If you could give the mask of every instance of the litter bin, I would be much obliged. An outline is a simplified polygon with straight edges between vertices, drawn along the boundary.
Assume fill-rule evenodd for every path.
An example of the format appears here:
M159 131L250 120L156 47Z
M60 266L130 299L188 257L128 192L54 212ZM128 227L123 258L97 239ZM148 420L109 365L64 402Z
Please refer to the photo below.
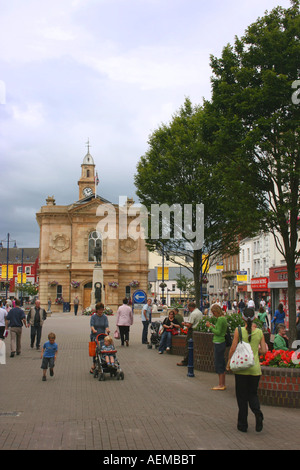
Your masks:
M63 312L69 312L70 310L70 303L68 302L64 302L63 305Z

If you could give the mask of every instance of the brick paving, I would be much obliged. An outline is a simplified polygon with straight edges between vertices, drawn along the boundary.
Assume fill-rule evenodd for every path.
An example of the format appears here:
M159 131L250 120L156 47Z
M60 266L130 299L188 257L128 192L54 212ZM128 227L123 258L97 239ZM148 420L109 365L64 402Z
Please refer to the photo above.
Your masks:
M47 382L42 381L40 352L30 348L30 329L23 329L21 355L10 359L9 339L6 340L7 353L6 365L0 365L0 450L81 450L134 451L142 450L166 452L171 451L232 450L278 450L299 449L300 409L262 407L265 418L263 431L256 434L253 414L249 410L249 429L247 435L236 430L237 410L234 388L234 377L227 376L227 390L223 392L211 391L211 387L217 384L216 374L195 371L195 377L188 377L186 368L175 365L181 357L168 354L159 355L158 351L141 344L142 325L138 314L130 331L130 346L121 348L117 340L118 357L125 376L123 382L107 376L105 382L99 382L88 372L92 361L88 354L89 328L89 317L79 315L75 317L72 313L55 313L44 322L42 342L46 340L50 330L56 333L59 350L54 377L47 376ZM111 332L115 330L115 315L109 318Z

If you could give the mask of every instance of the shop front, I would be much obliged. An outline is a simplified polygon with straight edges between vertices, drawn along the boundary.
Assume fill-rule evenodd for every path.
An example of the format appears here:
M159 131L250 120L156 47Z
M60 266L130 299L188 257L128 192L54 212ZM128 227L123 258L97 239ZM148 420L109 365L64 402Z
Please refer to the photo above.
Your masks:
M253 295L253 301L254 299L256 309L259 309L261 300L264 300L266 304L267 305L270 299L270 290L268 286L269 282L269 278L267 277L260 277L258 278L252 278L251 281L251 288Z
M280 302L283 304L283 307L286 314L286 319L285 323L287 328L289 328L289 317L288 294L288 274L286 265L279 267L274 267L270 268L269 273L270 273L268 286L271 292L271 301L272 317ZM300 265L296 265L295 275L296 279L295 283L296 289L296 307L300 306Z

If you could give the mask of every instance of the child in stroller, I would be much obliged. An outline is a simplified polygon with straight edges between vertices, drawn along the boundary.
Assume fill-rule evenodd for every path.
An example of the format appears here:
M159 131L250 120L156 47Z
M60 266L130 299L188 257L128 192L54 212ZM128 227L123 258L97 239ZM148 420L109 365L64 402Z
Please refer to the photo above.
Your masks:
M152 345L153 347L154 345L156 350L159 347L161 335L162 326L161 322L152 322L150 326L151 335L150 336L150 344L148 345L148 349L152 349Z
M118 380L124 380L124 373L121 369L116 353L117 353L113 346L113 340L105 334L99 334L96 338L96 352L95 361L94 378L98 378L99 382L105 380L105 373L109 373L111 377L114 377ZM105 345L105 340L107 337L106 343Z
M115 349L113 344L113 340L111 336L108 336L104 337L104 343L101 348L101 352L102 356L105 360L108 366L114 367L115 365Z

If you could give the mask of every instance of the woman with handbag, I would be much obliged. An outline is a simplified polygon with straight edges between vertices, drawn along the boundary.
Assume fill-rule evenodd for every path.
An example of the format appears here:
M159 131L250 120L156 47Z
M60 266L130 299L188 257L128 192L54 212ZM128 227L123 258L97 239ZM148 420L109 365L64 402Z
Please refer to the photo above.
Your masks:
M164 354L162 353L166 350L170 350L172 342L172 335L177 334L180 328L180 324L179 323L175 318L175 314L173 310L169 312L168 317L165 318L162 324L163 330L159 346L159 354Z
M117 313L116 325L119 331L121 341L121 345L124 346L124 341L126 344L126 346L129 346L129 335L130 327L133 323L133 314L132 309L128 304L128 299L124 297L123 301L123 305L118 308ZM117 332L114 333L117 335Z
M253 308L246 308L243 312L242 317L245 323L245 327L240 328L243 342L250 344L254 357L254 364L247 368L236 370L234 371L235 377L235 385L238 408L238 418L237 429L243 432L247 432L248 424L248 404L256 419L256 431L259 432L263 429L263 415L261 410L257 391L261 374L261 369L259 359L259 354L265 354L268 349L264 339L264 335L261 329L257 328L253 321L255 317L255 312ZM238 328L236 328L228 359L227 369L230 370L230 361L240 341Z
M95 307L96 311L91 317L90 322L90 330L91 328L90 337L90 343L96 342L96 339L99 334L107 335L110 333L108 319L104 312L104 305L100 302L98 302ZM89 372L93 375L95 367L95 360L96 360L95 356L96 352L94 347L94 354L91 352L93 359L93 364Z

